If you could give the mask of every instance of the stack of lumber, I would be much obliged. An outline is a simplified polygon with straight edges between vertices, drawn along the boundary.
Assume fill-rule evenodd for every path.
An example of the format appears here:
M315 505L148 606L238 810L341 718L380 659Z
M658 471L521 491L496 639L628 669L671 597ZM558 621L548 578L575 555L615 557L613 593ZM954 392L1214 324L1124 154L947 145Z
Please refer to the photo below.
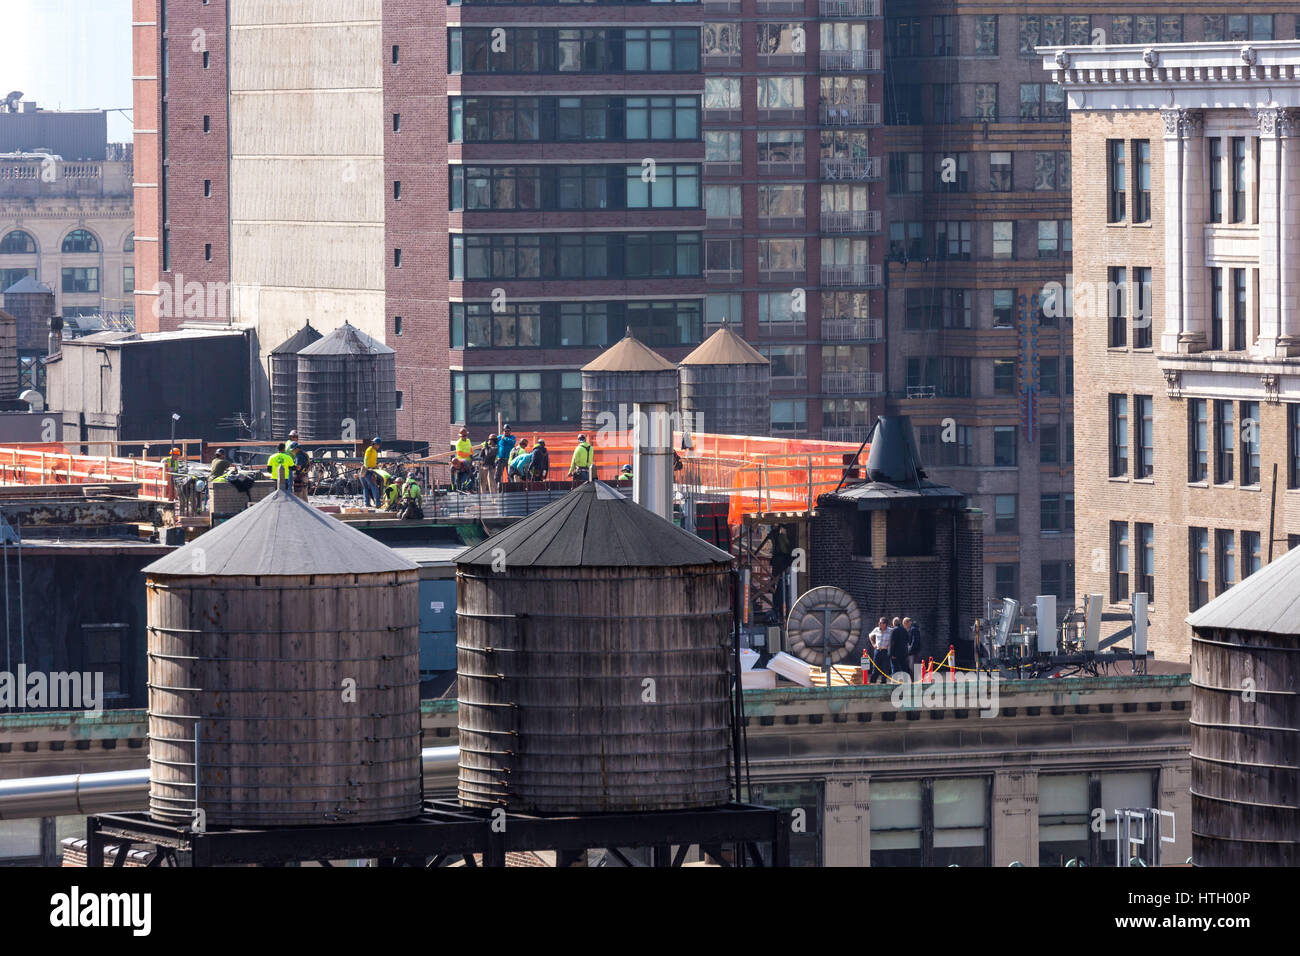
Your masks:
M831 686L846 686L863 684L863 669L857 666L843 665L835 665L830 668L831 680ZM814 686L826 687L827 682L826 670L821 668L813 668L810 676Z

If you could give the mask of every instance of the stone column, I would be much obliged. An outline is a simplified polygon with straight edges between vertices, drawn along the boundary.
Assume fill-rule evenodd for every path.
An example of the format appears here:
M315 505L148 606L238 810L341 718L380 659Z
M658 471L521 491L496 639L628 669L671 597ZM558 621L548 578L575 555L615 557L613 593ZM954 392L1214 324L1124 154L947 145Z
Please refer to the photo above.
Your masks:
M1260 270L1260 333L1256 349L1263 356L1300 355L1300 290L1295 273L1300 261L1296 245L1300 238L1300 171L1296 167L1300 159L1300 111L1290 109L1262 108L1253 113L1259 124L1261 149L1260 180L1259 264Z
M825 791L822 841L824 865L828 867L864 867L870 864L869 779L865 777L835 778L826 780Z
M1200 111L1172 108L1160 110L1164 125L1166 261L1165 292L1166 323L1160 350L1171 352L1196 352L1207 348L1204 246L1207 148L1204 137L1204 114Z

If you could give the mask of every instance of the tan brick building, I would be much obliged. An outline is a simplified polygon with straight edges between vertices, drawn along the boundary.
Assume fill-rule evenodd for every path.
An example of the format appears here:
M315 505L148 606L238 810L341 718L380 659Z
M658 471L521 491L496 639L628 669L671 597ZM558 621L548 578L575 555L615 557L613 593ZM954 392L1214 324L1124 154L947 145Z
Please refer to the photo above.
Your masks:
M1109 610L1124 610L1136 590L1150 593L1150 647L1160 659L1187 661L1190 643L1187 614L1300 541L1300 323L1296 286L1300 252L1300 112L1300 41L1044 49L1044 66L1066 90L1071 113L1074 243L1072 302L1076 375L1076 573L1079 594L1103 594Z

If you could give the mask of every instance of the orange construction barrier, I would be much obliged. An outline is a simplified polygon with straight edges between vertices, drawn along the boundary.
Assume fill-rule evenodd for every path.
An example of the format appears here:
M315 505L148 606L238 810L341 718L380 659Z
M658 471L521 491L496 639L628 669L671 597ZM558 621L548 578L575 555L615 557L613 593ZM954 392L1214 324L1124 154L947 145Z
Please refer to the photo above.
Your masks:
M133 458L117 458L109 456L87 456L71 454L60 445L41 444L17 446L0 446L0 485L12 486L48 484L91 484L109 482L131 482L140 483L140 497L168 501L174 497L168 475L162 462Z

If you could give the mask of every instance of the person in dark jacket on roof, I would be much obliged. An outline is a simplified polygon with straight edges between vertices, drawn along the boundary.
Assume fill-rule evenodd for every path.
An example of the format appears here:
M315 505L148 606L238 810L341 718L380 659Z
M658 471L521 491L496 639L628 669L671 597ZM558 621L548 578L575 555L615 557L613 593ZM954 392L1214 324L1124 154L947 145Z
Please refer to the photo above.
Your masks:
M895 617L892 621L888 640L891 671L891 675L908 672L908 649L909 635L899 618Z

